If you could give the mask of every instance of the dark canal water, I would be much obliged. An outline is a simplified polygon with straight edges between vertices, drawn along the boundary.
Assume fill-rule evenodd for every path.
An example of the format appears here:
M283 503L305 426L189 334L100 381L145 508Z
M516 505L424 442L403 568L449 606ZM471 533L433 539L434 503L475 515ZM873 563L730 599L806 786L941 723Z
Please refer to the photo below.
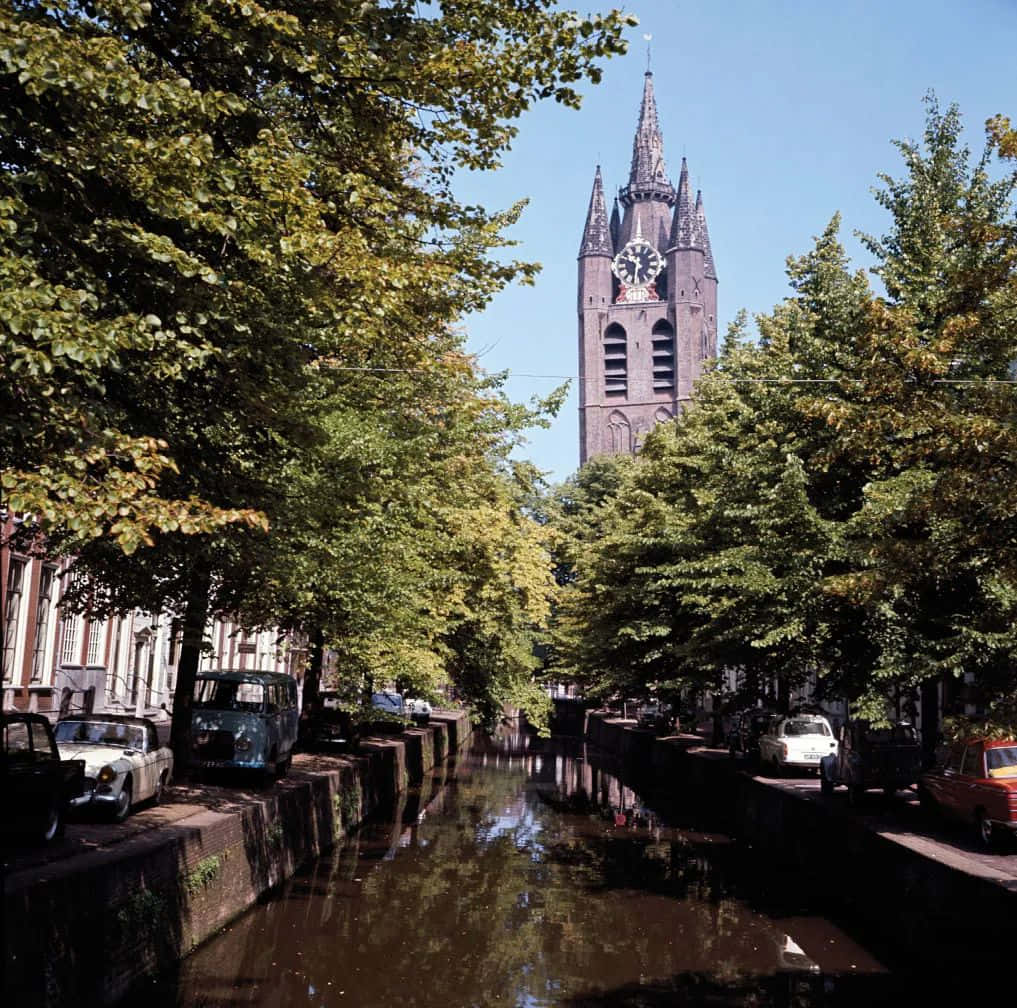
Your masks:
M533 742L526 736L509 737L499 747L489 742L402 801L395 821L370 823L333 856L321 860L186 960L175 973L137 989L127 1003L145 1008L269 1006L312 1008L391 1006L534 1006L805 1006L939 1003L918 998L913 976L889 967L826 916L821 893L801 890L794 877L761 870L751 854L721 835L711 833L681 809L650 808L591 753L574 744Z

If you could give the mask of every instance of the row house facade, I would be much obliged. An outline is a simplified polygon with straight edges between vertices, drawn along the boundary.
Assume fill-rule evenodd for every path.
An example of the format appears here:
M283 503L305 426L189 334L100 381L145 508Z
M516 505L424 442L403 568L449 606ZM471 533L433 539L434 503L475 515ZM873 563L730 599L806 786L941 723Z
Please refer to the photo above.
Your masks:
M0 552L0 632L2 636L2 708L30 709L57 716L61 709L133 712L159 716L172 706L181 641L181 624L171 614L136 611L106 619L65 611L61 605L62 593L73 576L70 559L23 554L4 545ZM274 630L246 631L226 617L214 617L206 628L201 669L231 668L286 672L301 681L307 657L306 640ZM13 525L8 519L2 539L6 545Z

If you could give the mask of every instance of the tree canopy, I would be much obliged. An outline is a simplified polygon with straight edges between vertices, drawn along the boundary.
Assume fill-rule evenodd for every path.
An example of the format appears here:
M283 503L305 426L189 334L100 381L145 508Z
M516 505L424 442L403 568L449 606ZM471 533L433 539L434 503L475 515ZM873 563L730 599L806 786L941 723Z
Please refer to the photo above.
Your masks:
M577 668L600 671L607 689L664 682L717 688L727 670L737 670L750 692L776 680L789 686L815 675L826 692L851 698L857 710L880 717L894 693L936 679L968 682L966 699L991 706L1015 691L1015 553L1017 396L1012 380L1017 351L1017 228L1013 133L1003 118L989 123L986 148L976 160L962 144L960 113L930 100L923 141L898 143L906 171L900 179L885 175L877 198L890 214L890 227L882 238L866 238L883 291L877 294L863 273L852 273L833 221L808 255L787 262L792 295L759 322L759 342L747 341L736 324L717 363L701 380L693 403L674 424L654 430L630 476L619 488L602 534L582 550L581 573L562 605L575 629L563 649Z
M547 596L506 454L520 419L465 357L457 321L512 279L531 279L537 266L504 258L502 232L523 205L488 211L455 198L456 170L496 167L527 107L544 98L578 106L580 83L599 79L602 60L625 49L622 33L635 19L619 12L581 17L547 0L452 0L430 7L404 0L257 3L117 0L89 3L55 0L0 4L0 351L5 377L0 394L0 465L5 505L33 516L29 534L45 536L46 549L71 551L89 577L77 602L94 608L167 607L186 623L176 702L183 722L207 613L228 610L252 624L321 630L382 670L401 664L425 669L485 642L508 681L529 665L522 652Z

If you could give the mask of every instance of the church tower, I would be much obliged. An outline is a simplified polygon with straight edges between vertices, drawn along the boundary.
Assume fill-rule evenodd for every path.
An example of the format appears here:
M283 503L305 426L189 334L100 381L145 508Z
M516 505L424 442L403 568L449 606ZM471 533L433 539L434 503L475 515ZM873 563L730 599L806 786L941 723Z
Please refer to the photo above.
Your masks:
M609 219L600 168L596 169L588 212L579 252L578 289L580 412L580 463L603 454L635 453L653 424L671 419L689 400L704 360L716 356L717 281L701 193L691 200L687 165L683 157L677 190L667 177L652 78L647 70L627 186L621 187Z

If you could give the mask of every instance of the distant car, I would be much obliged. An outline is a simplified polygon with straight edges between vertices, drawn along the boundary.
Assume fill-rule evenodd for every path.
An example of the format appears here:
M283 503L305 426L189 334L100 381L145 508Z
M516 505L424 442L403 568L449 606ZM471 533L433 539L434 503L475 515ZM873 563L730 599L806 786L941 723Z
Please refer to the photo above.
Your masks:
M675 724L675 719L669 707L656 699L643 702L636 709L636 721L639 726L658 731L669 731Z
M24 712L5 712L0 715L0 729L2 736L0 754L0 800L4 806L2 821L5 832L27 836L41 842L48 842L63 833L68 803L80 795L84 786L85 761L78 759L62 759L48 721L43 715Z
M1017 740L998 740L976 739L953 743L948 751L945 764L922 775L918 785L918 794L923 807L940 811L950 817L974 825L980 842L987 848L995 846L1000 836L1017 834Z
M403 695L395 691L381 690L373 693L371 697L371 706L377 710L399 717L405 716L405 707Z
M836 753L838 747L829 722L824 715L803 712L779 718L771 722L766 733L759 737L760 761L778 772L788 768L819 770L821 758Z
M822 792L829 796L839 783L847 786L850 801L857 801L866 790L879 788L889 795L914 784L921 774L922 751L916 731L909 723L902 722L885 728L873 728L867 720L846 721L840 728L837 752L822 757L820 774Z
M425 723L430 719L432 712L432 707L429 701L419 698L408 698L404 700L404 713L415 721Z
M116 822L124 821L135 804L150 800L157 804L172 776L173 754L168 747L160 745L154 723L149 719L117 714L91 714L66 718L56 724L55 735L61 757L85 760L84 793L71 801L71 806L100 809Z
M768 729L772 721L778 717L776 713L766 708L752 707L736 713L733 717L727 737L728 750L732 758L744 757L755 761L759 760L759 739Z
M352 708L353 703L347 695L339 691L325 690L319 693L319 706L311 720L310 731L310 744L327 750L352 751L359 741L359 729Z

